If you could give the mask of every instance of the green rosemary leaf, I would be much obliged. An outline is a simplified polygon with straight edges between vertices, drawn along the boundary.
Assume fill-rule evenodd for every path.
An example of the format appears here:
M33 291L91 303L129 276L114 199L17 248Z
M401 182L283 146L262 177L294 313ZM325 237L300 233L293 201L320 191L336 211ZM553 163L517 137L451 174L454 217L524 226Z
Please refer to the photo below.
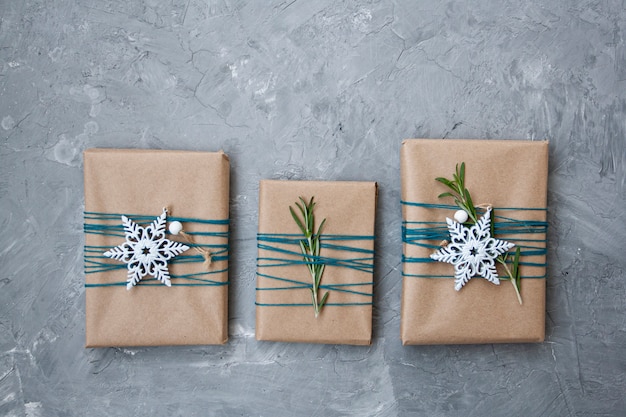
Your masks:
M464 188L465 204L466 202L468 214L469 212L471 217L474 221L478 221L478 217L470 194L468 190ZM490 223L493 225L493 222Z
M314 256L319 256L320 247L318 238L313 238L311 244L312 244L311 251Z
M308 234L307 237L309 237L313 235L314 231L314 218L313 209L315 205L313 201L313 197L311 199L308 206L307 207L307 214L308 212L307 221L307 230Z
M445 178L441 177L437 177L439 178L435 178L435 180L441 183L442 183L452 189L455 190L454 184L449 180Z
M465 204L455 196L454 199L455 203L458 207L463 209L467 211L467 208Z
M302 204L296 203L300 209L301 212L303 216L302 221L302 222L305 227L305 231L306 231L309 230L308 226L309 222L310 212L308 208L308 205L305 200L301 197L299 197L300 200ZM305 236L307 233L305 232Z
M312 197L309 202L309 203L307 207L307 211L309 214L308 218L309 222L309 229L312 235L314 232L314 208L316 204L313 197Z
M321 283L321 280L322 276L320 271L323 271L323 268L316 268L315 286L318 290ZM318 267L321 265L316 265L314 266Z
M304 201L300 196L300 200L303 202L302 206L301 204L297 202L295 203L302 215L302 224L304 225L308 223L307 219L308 215L305 209L306 205L306 202L305 204ZM306 236L306 228L303 227L303 232Z
M515 249L515 254L513 259L512 270L512 274L516 281L517 282L520 280L519 265L521 250L519 246Z
M456 184L457 190L458 192L459 190L462 195L462 186L461 188L462 182L457 174L459 173L454 173L453 176L453 183ZM458 171L458 167L457 165L457 169Z
M302 232L304 235L305 233L305 229L302 223L292 208L293 207L289 207L290 212L294 220Z
M317 234L318 238L322 233L324 225L325 225L326 219L323 219L318 228Z
M454 197L452 193L448 192L443 192L445 193L441 193L438 197L439 198L450 197Z
M461 186L464 187L465 175L465 164L463 161L461 164L460 172L459 176L461 180Z
M329 292L326 292L323 296L320 302L319 307L319 309L320 311L326 302L329 294Z

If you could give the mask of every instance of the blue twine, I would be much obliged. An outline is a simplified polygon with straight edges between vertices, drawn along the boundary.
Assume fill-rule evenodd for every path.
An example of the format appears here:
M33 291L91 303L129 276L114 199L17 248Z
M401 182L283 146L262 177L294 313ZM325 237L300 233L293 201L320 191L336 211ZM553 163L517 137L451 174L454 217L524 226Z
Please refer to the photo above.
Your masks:
M214 281L214 280L198 278L200 276L220 273L229 271L226 267L225 269L215 271L192 274L174 275L175 274L170 275L171 286L223 286L228 285L228 281ZM85 284L86 288L102 287L125 286L127 285L127 281L115 281L117 282ZM155 278L145 278L141 280L139 285L162 286L163 284ZM196 281L194 282L176 282L177 279L191 281Z
M416 274L412 274L404 273L403 271L402 276L409 277L418 278L422 278L439 279L437 278L446 279L454 279L455 277L451 275L436 275ZM545 279L547 275L543 274L545 275L528 276L524 276L521 278L528 279Z
M287 283L294 284L289 286L281 287L274 287L264 288L260 287L254 288L258 291L274 291L281 290L302 289L313 288L311 283L265 274L259 273L257 271L257 275L262 277L280 281ZM355 291L356 290L347 289L347 287L353 287L373 285L373 281L368 282L333 284L321 284L318 288L323 289L332 290L340 292L349 293L368 297L372 297L373 293L369 292Z
M98 220L103 221L110 220L118 222L120 221L122 215L132 219L136 223L152 223L157 216L134 214L112 213L84 212L84 220ZM213 220L194 218L170 216L168 214L167 221L179 221L182 223L193 223L215 225L229 225L229 219L223 219Z
M309 307L313 304L309 303L261 303L255 302L255 306L268 307ZM372 302L363 302L357 303L359 302L343 303L335 303L325 302L324 306L344 307L351 306L363 306L372 305Z
M122 214L114 213L84 212L84 233L125 238L124 228L121 222ZM111 261L102 254L113 247L108 246L94 245L84 245L84 264L85 274L123 270L127 269L127 264ZM211 262L229 261L228 231L202 231L200 232L185 232L189 235L205 236L224 239L226 243L206 244L183 242L191 248L206 248L211 249ZM170 277L172 286L221 286L228 285L228 281L217 281L202 277L228 272L228 267L222 269L179 275L172 274ZM183 223L194 223L210 227L210 226L221 227L229 225L229 219L211 220L184 217L168 216L168 221L179 221ZM180 255L168 261L168 264L202 263L206 259L201 255ZM124 214L136 223L144 226L153 222L156 216L132 214ZM85 284L85 288L127 286L126 280L106 283ZM163 284L154 278L146 277L141 280L139 285L155 286ZM115 224L98 223L94 222L115 222Z
M400 200L401 204L403 205L419 207L428 208L442 209L455 210L459 210L459 207L455 205L443 204L435 204L425 203L411 202ZM493 209L499 211L505 210L512 211L547 211L547 208L520 207L499 207ZM481 208L476 207L479 211Z
M302 254L299 247L302 236L295 234L266 234L258 233L257 238L257 248L278 254L274 257L257 257L257 276L281 282L287 285L276 287L256 287L255 291L284 291L306 289L313 289L312 283L260 272L263 268L284 267L284 266L317 264L352 269L362 272L373 273L374 251L349 245L346 242L374 240L375 236L345 235L324 235L320 237L320 248L329 251L340 251L366 255L349 258L337 258L329 256L315 256ZM327 302L324 306L357 306L372 305L373 292L361 291L358 287L374 285L372 280L366 282L329 284L320 284L320 289L345 293L367 298L369 301L337 303ZM311 306L311 303L263 303L255 302L255 305L265 307L298 307ZM284 248L284 246L292 246L298 249L293 250ZM331 243L329 242L341 242L341 244ZM281 248L275 245L284 245Z
M544 221L530 220L521 220L496 214L492 218L500 220L493 224L495 235L516 244L520 249L520 265L532 267L546 267L548 263L529 262L522 259L526 256L542 256L547 254L546 244L548 223ZM424 221L402 221L402 241L406 244L436 250L440 248L439 242L449 239L449 232L446 222ZM401 201L402 205L426 208L452 210L459 210L458 205L434 204ZM401 260L405 264L438 262L428 257L410 257L403 255ZM505 207L493 208L495 214L504 210L515 211L546 211L546 208ZM408 274L403 272L402 276L420 278L454 278L454 276L442 275L430 275ZM517 236L543 234L546 238L542 239L531 239ZM526 279L546 279L545 275L540 276L521 276ZM510 257L505 261L510 264L514 261ZM536 245L532 243L542 244L544 245Z

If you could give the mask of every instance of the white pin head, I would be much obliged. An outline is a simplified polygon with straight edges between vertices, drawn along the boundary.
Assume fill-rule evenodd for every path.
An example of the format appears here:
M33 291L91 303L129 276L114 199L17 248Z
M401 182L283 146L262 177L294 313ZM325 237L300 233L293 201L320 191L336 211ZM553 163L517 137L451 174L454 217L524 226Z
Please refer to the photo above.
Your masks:
M468 219L469 218L468 213L464 210L457 210L454 215L454 219L459 223L465 223Z
M174 222L170 222L169 227L170 234L177 235L182 231L183 227L181 222L177 221L172 221Z

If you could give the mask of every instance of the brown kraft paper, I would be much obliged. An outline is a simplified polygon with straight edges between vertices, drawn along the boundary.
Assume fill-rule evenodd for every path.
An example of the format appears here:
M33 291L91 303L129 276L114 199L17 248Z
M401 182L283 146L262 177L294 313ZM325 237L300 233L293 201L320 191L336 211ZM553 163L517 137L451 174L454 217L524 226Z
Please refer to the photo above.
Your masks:
M229 219L229 159L224 153L148 150L90 149L84 153L85 212L136 214L158 217L164 207L168 207L168 221L171 216L210 220ZM128 291L125 286L86 287L86 347L179 345L222 344L227 341L227 302L228 286L153 286L139 284ZM127 281L127 269L86 274L86 284L98 284ZM124 242L124 238L86 233L86 244L112 248ZM201 272L205 269L202 262L168 265L169 273L178 275ZM228 226L210 225L183 222L184 231L228 231ZM214 281L228 282L228 260L213 262L210 268L226 271L207 276ZM195 244L224 244L224 238L193 235ZM167 233L166 238L188 244L182 237ZM195 249L191 248L181 255L196 255ZM111 264L122 263L112 259L102 261ZM106 223L121 224L121 219Z
M465 162L465 182L475 205L490 204L496 209L495 213L520 219L546 221L546 210L497 212L497 207L546 208L547 200L548 154L548 142L500 140L438 140L419 139L404 141L401 150L402 201L435 204L455 204L452 198L438 199L438 195L449 190L444 185L435 181L436 177L451 178L457 164ZM405 276L403 282L401 316L401 337L403 345L420 344L448 344L542 342L545 335L545 279L522 279L521 290L523 305L519 305L511 282L501 280L499 287L480 277L472 278L459 292L455 291L453 279L420 278ZM403 217L404 221L441 222L453 215L454 211L403 205ZM440 262L426 263L404 263L404 273L408 275L454 275L454 265ZM403 243L403 250L406 257L427 257L436 250ZM520 266L521 276L545 276L545 266ZM545 265L546 255L522 256L521 261ZM543 240L546 234L526 234L523 238ZM545 248L545 240L533 244ZM505 274L499 267L498 272L501 277Z
M330 290L327 302L319 316L315 317L309 288L284 290L256 290L256 336L258 340L339 344L367 345L371 344L372 326L372 298ZM289 212L290 205L298 212L295 204L301 196L307 203L312 196L317 204L314 210L316 232L321 220L327 218L322 235L345 235L374 236L374 230L377 187L375 182L283 181L265 180L260 182L259 211L259 234L295 234L299 237L302 233ZM372 294L373 273L366 271L359 271L349 268L327 265L322 276L321 284L370 283L353 288L358 291ZM311 277L306 265L288 265L290 266L258 268L262 273L311 283ZM332 250L322 247L320 255L339 259L372 256L373 254L357 254L343 250ZM257 275L257 288L270 288L283 287L285 283ZM374 239L338 243L374 251ZM258 258L277 257L277 253L259 248ZM363 302L369 305L334 306L329 304ZM295 304L307 304L300 306L269 306L266 304ZM287 249L300 251L295 245ZM320 297L327 290L319 289Z

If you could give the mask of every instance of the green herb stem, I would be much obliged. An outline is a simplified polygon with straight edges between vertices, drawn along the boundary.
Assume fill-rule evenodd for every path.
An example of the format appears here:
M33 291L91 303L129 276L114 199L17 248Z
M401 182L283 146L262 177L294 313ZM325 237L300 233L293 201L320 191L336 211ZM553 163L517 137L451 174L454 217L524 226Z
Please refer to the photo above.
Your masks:
M298 216L292 207L288 207L294 220L304 235L304 239L300 240L300 247L303 257L311 276L312 285L310 289L312 297L312 302L316 318L318 317L329 295L328 290L319 300L319 289L325 265L319 262L320 250L321 246L320 242L320 238L326 219L323 219L318 228L317 233L315 233L315 223L314 210L315 204L313 196L308 203L300 196L300 203L295 203L301 214L302 218Z
M519 304L522 306L523 302L520 291L521 290L518 286L518 280L514 276L514 275L509 268L504 257L500 256L495 259L498 263L502 264L507 274L507 277L501 279L510 281L514 288Z

